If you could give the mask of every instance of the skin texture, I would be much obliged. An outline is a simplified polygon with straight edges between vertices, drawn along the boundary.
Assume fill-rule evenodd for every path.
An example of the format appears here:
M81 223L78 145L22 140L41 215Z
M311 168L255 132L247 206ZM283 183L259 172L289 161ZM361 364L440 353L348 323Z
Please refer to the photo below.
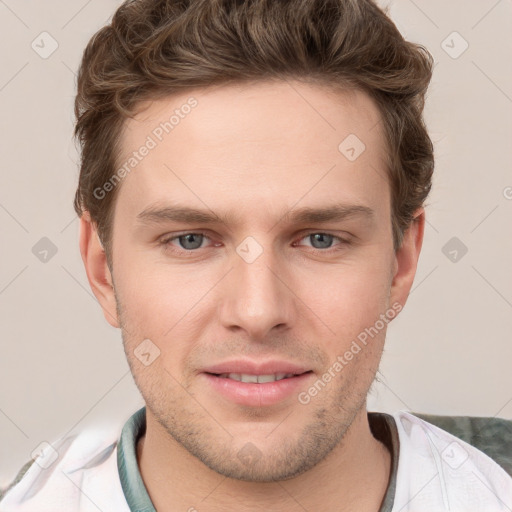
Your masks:
M202 373L206 366L238 357L250 360L287 360L312 370L298 391L307 391L349 348L360 333L371 326L394 305L404 306L413 281L423 239L424 211L420 207L399 251L393 252L390 212L390 194L384 165L385 147L378 109L366 94L356 91L333 92L321 86L295 82L264 82L193 90L161 100L145 103L135 118L126 121L120 163L141 146L154 129L192 96L198 103L122 181L115 206L112 274L87 212L81 219L80 249L91 286L110 324L121 329L125 352L136 383L147 405L147 433L138 445L139 468L151 498L158 511L177 510L336 510L378 510L388 484L391 454L372 436L367 419L366 396L378 369L386 333L385 326L305 405L294 394L273 405L258 407L237 404L214 391ZM140 223L136 216L150 205L176 203L229 216L228 224ZM291 224L282 216L305 206L320 208L339 203L367 206L373 210L373 217L355 216L338 221ZM355 161L349 161L337 147L350 134L355 134L367 147ZM143 365L133 352L147 338L161 351L150 365ZM236 249L250 235L263 252L249 264ZM160 244L166 236L204 231L206 236ZM327 233L335 236L315 242L314 233ZM240 456L251 449L252 460Z

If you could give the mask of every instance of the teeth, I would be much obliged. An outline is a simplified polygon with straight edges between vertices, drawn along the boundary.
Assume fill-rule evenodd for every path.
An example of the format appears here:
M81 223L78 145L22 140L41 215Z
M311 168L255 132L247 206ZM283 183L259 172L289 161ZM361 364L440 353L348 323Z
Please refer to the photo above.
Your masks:
M278 374L274 375L265 375L257 376L257 382L260 383L273 382L277 380L282 380L280 379L284 378L279 376L283 374Z
M277 381L286 378L292 377L295 375L292 373L281 373L266 375L256 375L233 373L226 373L218 375L223 378L227 378L238 381L246 383L264 383Z

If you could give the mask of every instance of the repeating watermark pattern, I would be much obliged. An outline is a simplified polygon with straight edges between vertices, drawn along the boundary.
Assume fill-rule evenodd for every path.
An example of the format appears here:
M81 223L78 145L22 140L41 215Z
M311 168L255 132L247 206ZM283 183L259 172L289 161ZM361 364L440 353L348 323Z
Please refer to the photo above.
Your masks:
M17 62L7 73L0 85L0 92L8 95L13 93L20 81L31 81L35 92L38 84L37 76L29 74L34 70L34 62L51 66L58 62L53 56L59 48L59 43L48 31L41 31L31 42L32 34L25 38L27 51L30 55L30 60ZM155 148L184 118L196 105L187 102L167 120L154 128L143 143L105 185L94 191L96 199L101 200ZM437 52L442 56L444 51L451 59L463 61L470 44L483 48L482 41L473 38L478 36L476 31L462 35L455 30L445 37L446 32L442 33L438 25L414 2L412 3L430 22L432 31L436 29ZM308 403L337 375L356 357L375 335L374 329L379 330L380 322L372 327L360 333L344 354L339 355L335 362L324 375L321 382L303 397L304 403ZM491 61L470 62L474 67L469 73L473 72L473 78L479 77L486 88L477 89L477 80L466 81L474 88L475 95L482 98L486 95L500 94L504 105L508 108L512 100L505 84L498 78L499 74L490 68ZM54 242L45 236L40 239L24 256L31 260L34 255L40 262L33 260L32 265L37 266L41 263L48 263L59 252ZM449 468L456 469L463 467L469 456L463 445L457 442L453 442L441 451L442 460ZM50 443L43 441L31 453L32 458L42 469L48 469L59 459L59 453ZM366 146L355 134L351 134L339 144L338 150L352 163L365 151ZM441 252L455 264L468 253L468 248L458 237L452 237L437 254L440 259L444 259ZM150 366L160 355L160 350L151 340L146 339L133 351L144 366ZM248 237L239 246L237 252L248 263L254 262L264 251L254 238ZM37 34L43 27L37 27L37 18L26 23L14 12L16 9L4 3L6 23L20 23L20 30L29 29ZM498 11L506 4L497 1L485 12L470 22L474 22L472 30L489 18L486 23L500 22ZM8 276L0 286L0 294L7 290L10 292L23 281L19 276L27 277L28 273L24 273L29 265L25 265L22 271L17 267L12 270L12 277ZM262 455L254 444L247 443L238 453L241 463L252 464ZM73 21L77 27L82 19L82 11L90 2L85 2L72 16L67 18L61 30L66 29ZM512 186L503 186L496 190L496 195L512 201ZM490 288L510 306L509 300L474 267L473 268ZM0 205L13 222L14 229L29 232L6 208ZM62 70L69 79L69 71L75 74L71 66L62 61ZM499 141L499 133L494 133L485 141L485 147L494 140ZM130 373L126 372L102 397L100 401L111 392L119 382ZM460 86L454 71L452 75L454 86ZM459 23L460 19L452 19L453 22L465 27L472 23ZM492 266L496 254L492 251L489 262ZM18 431L28 439L28 435L16 425ZM72 276L77 285L85 289L81 282ZM187 512L197 512L196 507L190 507ZM496 53L490 44L489 55ZM75 426L80 422L90 413L85 413ZM42 232L34 237L36 241L42 234ZM55 240L61 248L63 242ZM63 74L56 79L66 78ZM68 45L69 41L59 41ZM27 49L29 45L34 53ZM485 70L479 66L485 64ZM460 69L455 64L453 69ZM494 149L502 147L497 144ZM59 38L66 36L64 32ZM67 273L72 274L62 266Z
M441 48L453 59L457 59L469 48L469 44L462 36L459 32L453 31L443 40L441 44Z
M47 469L57 460L59 456L58 452L49 442L43 441L31 452L31 456L35 463L39 465L43 469Z
M43 31L32 41L31 46L34 51L43 59L47 59L57 50L59 46L57 41L52 35L45 31Z
M362 140L354 134L350 134L339 144L338 149L349 161L353 162L365 151L366 147Z
M263 247L258 243L254 237L248 236L237 246L236 251L243 260L247 263L253 263L263 252Z
M58 251L57 247L50 239L46 237L42 237L32 248L32 252L42 263L46 263L50 261L55 255Z
M249 466L253 464L261 458L262 454L260 450L251 442L247 442L239 451L237 454L238 459L245 465Z
M343 355L338 355L336 361L329 367L327 371L310 386L307 391L303 391L298 394L298 401L303 405L309 404L312 398L316 397L321 390L325 388L328 383L340 373L347 364L358 354L362 351L362 348L367 346L369 340L368 337L372 339L382 331L386 326L402 309L402 305L396 301L386 312L381 314L378 320L371 326L364 329L351 343L350 348L345 351Z
M458 263L468 252L468 248L460 239L456 237L452 237L442 248L442 252L448 259L454 263Z
M191 97L178 108L174 110L174 114L170 116L168 120L162 122L152 130L151 134L147 136L143 144L128 157L123 164L102 186L94 189L93 194L96 199L101 200L119 184L144 158L164 140L165 135L169 134L198 104L197 98Z
M149 366L159 357L161 352L158 346L149 339L145 339L134 349L134 353L138 360L145 366Z
M444 461L453 469L458 469L467 460L469 456L466 450L462 447L460 443L453 441L442 451L441 456Z

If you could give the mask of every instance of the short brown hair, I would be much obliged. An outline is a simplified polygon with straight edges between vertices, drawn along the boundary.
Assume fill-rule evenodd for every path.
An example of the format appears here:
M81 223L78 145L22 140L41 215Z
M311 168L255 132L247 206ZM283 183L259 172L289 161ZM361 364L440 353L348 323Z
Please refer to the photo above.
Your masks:
M422 206L430 191L434 164L433 147L422 118L426 91L431 78L433 58L422 45L406 42L386 13L370 0L127 0L116 11L110 24L100 29L87 44L79 70L75 108L76 123L74 135L81 145L80 178L74 201L75 210L80 217L87 210L96 226L111 267L112 222L117 186L104 198L98 199L93 192L102 186L115 174L124 120L136 114L137 107L142 101L157 99L195 87L271 79L312 81L335 87L354 87L365 92L376 101L382 118L388 152L386 164L391 194L391 219L394 248L399 248L416 209Z

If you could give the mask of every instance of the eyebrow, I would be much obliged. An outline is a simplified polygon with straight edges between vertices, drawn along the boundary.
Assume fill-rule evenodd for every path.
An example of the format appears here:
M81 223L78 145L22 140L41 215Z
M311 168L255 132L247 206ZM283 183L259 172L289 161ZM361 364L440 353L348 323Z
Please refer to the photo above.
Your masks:
M159 224L165 222L175 222L189 224L227 224L239 221L239 217L235 215L219 215L209 210L197 209L179 205L165 206L151 205L137 215L137 223L142 224ZM376 212L368 206L353 204L335 204L320 208L306 207L290 210L282 216L279 222L283 221L292 224L338 222L353 218L361 218L365 220L373 220Z

